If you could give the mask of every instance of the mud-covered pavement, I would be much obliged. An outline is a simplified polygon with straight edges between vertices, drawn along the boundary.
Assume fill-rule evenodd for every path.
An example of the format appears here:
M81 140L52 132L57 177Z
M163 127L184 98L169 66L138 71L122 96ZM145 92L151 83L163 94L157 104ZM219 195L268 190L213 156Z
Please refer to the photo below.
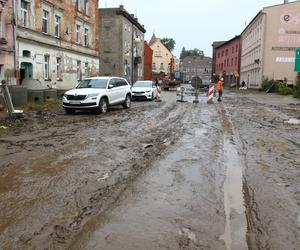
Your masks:
M201 96L199 104L176 102L175 92L163 93L163 103L145 102L135 102L130 110L115 108L105 115L82 113L67 117L61 108L40 112L29 113L23 121L17 122L7 129L0 130L0 249L237 249L299 249L300 242L300 126L283 123L288 119L300 117L300 105L296 100L256 93L225 93L222 104L206 105L206 96Z

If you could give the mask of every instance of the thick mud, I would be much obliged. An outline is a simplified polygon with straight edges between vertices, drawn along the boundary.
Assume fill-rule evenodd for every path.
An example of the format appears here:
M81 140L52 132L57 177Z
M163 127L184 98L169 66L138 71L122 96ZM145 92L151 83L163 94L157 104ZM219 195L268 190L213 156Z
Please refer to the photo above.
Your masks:
M205 93L200 95L200 104L192 104L193 97L186 97L188 102L178 103L173 92L163 94L163 102L135 102L130 110L114 108L104 115L84 113L67 116L60 107L46 111L28 113L23 120L8 124L8 129L0 129L0 249L220 249L297 249L300 244L300 140L299 125L285 124L286 120L300 117L300 104L290 104L290 99L281 100L277 97L254 93L225 93L222 103L207 105Z

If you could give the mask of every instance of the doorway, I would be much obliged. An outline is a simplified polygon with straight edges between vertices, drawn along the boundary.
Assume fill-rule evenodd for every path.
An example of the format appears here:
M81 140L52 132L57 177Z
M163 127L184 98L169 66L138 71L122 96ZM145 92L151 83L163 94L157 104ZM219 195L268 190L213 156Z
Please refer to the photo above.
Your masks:
M24 79L32 79L33 71L33 67L31 63L23 62L21 63L20 72L20 79L21 85L23 80Z

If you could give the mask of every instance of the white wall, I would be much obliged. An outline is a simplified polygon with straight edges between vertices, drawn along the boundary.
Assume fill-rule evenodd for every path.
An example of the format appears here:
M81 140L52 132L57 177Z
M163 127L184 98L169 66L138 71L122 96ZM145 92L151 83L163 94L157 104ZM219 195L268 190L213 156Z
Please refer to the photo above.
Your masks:
M55 47L46 46L41 44L37 45L33 43L23 42L25 41L19 41L19 67L21 67L21 63L24 62L32 63L33 67L33 74L32 78L40 81L43 86L53 85L60 89L69 89L77 85L77 60L81 61L81 70L83 79L86 75L85 74L85 63L87 62L89 65L89 75L94 75L99 72L99 61L98 57L93 57L91 56L64 50L60 50ZM50 80L44 80L44 55L49 53L50 61L49 76ZM61 58L62 64L61 70L62 72L62 80L57 80L56 64L56 60L57 56ZM23 57L23 50L27 50L31 52L31 58Z

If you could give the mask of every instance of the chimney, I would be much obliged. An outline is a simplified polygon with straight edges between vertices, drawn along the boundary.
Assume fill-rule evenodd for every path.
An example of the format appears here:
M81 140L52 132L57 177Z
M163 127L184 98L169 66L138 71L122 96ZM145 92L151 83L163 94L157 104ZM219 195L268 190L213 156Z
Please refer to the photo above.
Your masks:
M284 4L287 4L288 2L288 0L284 0Z

